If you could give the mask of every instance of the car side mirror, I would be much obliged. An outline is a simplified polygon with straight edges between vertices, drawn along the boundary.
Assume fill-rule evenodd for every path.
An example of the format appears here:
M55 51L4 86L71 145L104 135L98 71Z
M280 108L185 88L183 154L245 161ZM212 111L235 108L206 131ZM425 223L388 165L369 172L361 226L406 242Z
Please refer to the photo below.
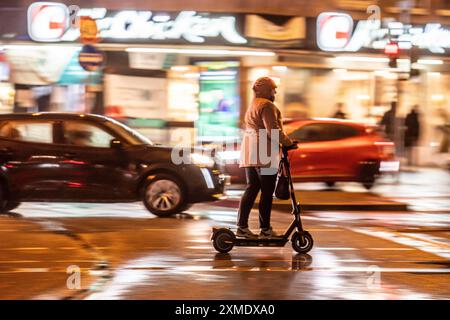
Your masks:
M112 139L110 142L110 147L114 149L122 149L123 145L121 141L118 139Z

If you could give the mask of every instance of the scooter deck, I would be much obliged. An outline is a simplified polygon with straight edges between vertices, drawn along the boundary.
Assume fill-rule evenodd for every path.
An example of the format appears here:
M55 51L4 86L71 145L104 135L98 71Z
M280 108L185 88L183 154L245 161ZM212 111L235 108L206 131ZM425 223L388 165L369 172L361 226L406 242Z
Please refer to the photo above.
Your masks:
M257 238L253 239L240 237L236 237L235 244L233 245L238 246L251 246L272 247L282 247L287 243L288 239L283 237L276 238L262 239Z

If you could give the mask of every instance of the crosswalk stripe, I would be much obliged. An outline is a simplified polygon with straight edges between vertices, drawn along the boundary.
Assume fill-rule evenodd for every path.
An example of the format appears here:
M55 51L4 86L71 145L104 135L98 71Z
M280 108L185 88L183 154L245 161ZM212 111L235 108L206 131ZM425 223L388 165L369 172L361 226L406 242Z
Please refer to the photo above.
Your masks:
M448 259L450 259L450 251L447 245L443 243L430 242L429 240L417 237L417 236L412 237L405 234L401 234L394 231L380 230L380 228L349 228L349 230L364 234L370 236L381 238L387 240L407 246L407 247L411 247L421 251L429 253Z

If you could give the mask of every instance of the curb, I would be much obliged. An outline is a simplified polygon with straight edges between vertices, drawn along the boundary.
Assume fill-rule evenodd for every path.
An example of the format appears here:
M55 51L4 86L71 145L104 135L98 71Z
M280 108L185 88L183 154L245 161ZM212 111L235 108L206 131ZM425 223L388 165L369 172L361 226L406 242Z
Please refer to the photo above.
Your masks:
M345 211L394 211L398 212L403 211L409 211L408 205L404 203L396 202L391 203L369 204L352 204L346 203L338 204L340 203L330 204L300 204L303 210L314 211L324 210ZM240 199L225 199L214 202L214 206L218 206L232 208L238 208ZM273 202L272 208L276 210L285 211L291 212L292 206L290 202L283 203L277 202ZM259 203L257 200L252 208L258 208Z
M301 205L301 209L312 211L324 210L347 211L409 211L407 204L401 203L394 203L390 204L307 204ZM282 211L291 211L292 207L291 203L273 203L272 208ZM254 208L258 206L256 202Z

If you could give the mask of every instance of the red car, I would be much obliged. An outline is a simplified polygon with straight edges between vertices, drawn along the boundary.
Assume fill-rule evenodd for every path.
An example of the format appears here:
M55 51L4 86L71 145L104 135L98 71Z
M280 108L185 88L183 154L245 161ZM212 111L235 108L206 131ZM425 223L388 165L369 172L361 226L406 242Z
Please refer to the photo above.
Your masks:
M399 162L395 160L395 152L394 143L384 138L382 134L378 132L376 127L346 120L330 119L310 119L308 120L292 121L285 124L285 131L292 139L300 141L298 149L290 151L291 172L295 182L325 182L328 186L332 186L339 181L354 181L362 183L367 190L373 186L376 179L382 172L399 171ZM245 174L243 169L238 166L239 151L227 151L217 154L228 160L232 158L237 160L233 163L225 164L224 170L231 178L231 183L245 183Z

